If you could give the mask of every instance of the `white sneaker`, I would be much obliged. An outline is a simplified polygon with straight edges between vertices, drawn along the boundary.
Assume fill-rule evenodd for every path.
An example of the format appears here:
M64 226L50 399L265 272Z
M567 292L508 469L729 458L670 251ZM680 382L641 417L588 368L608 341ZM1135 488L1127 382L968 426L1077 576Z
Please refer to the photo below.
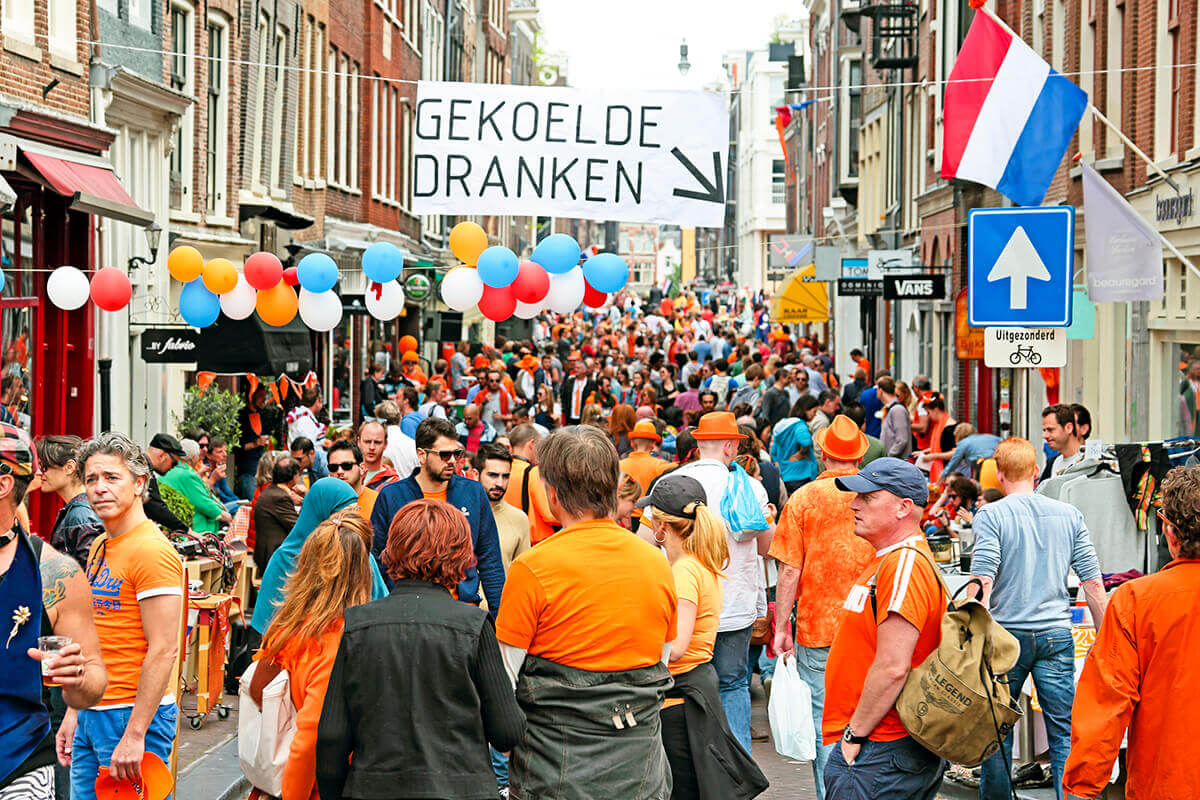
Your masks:
M498 795L501 800L507 800L509 797L509 788L506 786L499 789Z

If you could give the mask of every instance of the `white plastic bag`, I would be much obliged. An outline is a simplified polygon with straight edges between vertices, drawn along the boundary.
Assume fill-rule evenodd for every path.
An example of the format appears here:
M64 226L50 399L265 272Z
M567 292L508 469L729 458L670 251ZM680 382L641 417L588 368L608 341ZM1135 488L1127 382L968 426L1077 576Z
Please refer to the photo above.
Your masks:
M290 675L283 669L263 688L261 709L250 695L250 685L261 662L255 661L244 673L240 681L239 700L238 751L240 765L245 776L251 785L275 797L282 795L282 776L290 754L290 745L296 732L296 710L290 694Z
M777 658L768 711L772 738L776 751L782 756L800 761L813 761L816 757L816 734L813 721L811 693L808 686L799 675L794 654Z

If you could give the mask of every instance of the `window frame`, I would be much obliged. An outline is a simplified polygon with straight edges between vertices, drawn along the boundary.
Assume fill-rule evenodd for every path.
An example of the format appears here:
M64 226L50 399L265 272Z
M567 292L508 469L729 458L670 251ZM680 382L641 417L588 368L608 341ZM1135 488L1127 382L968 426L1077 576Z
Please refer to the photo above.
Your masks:
M78 45L77 20L79 8L77 0L47 0L47 46L51 53L74 62L78 61ZM6 0L6 5L13 4L13 0Z
M229 97L229 68L230 22L218 13L209 12L206 28L208 35L207 104L206 176L208 184L206 188L206 213L213 217L224 219L228 217ZM214 57L213 50L213 31L219 32L220 42L220 52ZM214 74L220 77L214 92Z
M771 201L773 205L785 204L787 199L787 167L786 160L782 158L773 158L771 162Z
M286 56L289 36L286 28L277 23L274 30L274 58L275 88L272 112L272 131L270 160L269 164L270 176L268 186L272 194L283 194L285 190L282 176L283 168L283 150L284 96L286 92Z
M195 23L195 7L186 0L172 0L168 8L171 25L171 36L170 49L167 55L168 67L168 86L189 96L195 96L195 60L196 52ZM185 109L175 133L175 142L169 162L169 179L173 172L179 175L179 205L170 203L175 198L168 192L170 210L179 213L194 213L195 143L195 103ZM184 25L177 24L182 17Z

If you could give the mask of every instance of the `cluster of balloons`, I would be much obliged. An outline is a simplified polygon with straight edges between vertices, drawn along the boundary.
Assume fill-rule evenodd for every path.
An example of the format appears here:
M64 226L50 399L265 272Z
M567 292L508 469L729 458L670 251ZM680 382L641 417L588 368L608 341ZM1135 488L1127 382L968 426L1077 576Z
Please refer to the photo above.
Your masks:
M529 260L522 263L509 248L488 245L487 235L478 224L463 221L450 230L449 249L464 263L450 270L441 282L441 298L448 307L461 312L477 306L482 315L493 321L503 321L513 317L530 319L547 309L560 314L572 314L581 304L596 308L605 304L609 294L622 290L629 278L629 267L618 255L600 252L580 263L581 249L573 237L560 233L550 235L537 244Z
M63 266L54 270L48 277L46 287L48 297L53 304L62 310L75 310L82 307L90 298L98 307L106 311L118 311L127 306L131 299L132 289L128 276L117 267L105 267L97 271L90 280L83 271L73 266ZM0 288L4 284L0 278Z

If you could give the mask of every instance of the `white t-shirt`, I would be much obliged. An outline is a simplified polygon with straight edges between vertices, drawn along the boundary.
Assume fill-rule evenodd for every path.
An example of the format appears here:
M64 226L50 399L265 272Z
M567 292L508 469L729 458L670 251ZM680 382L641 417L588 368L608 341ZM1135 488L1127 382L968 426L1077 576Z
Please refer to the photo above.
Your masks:
M404 434L399 426L387 426L387 445L383 455L390 460L396 473L403 479L408 477L419 465L415 443L412 438Z
M722 583L723 601L718 632L727 632L741 630L752 625L757 617L765 614L766 604L760 578L762 571L757 550L757 536L739 542L727 534L730 558ZM671 475L686 475L695 479L704 487L709 508L720 518L720 502L730 475L728 467L716 459L702 459L682 466L673 471ZM753 488L765 516L770 520L769 499L760 481L752 480ZM646 518L650 517L651 509L647 509Z

